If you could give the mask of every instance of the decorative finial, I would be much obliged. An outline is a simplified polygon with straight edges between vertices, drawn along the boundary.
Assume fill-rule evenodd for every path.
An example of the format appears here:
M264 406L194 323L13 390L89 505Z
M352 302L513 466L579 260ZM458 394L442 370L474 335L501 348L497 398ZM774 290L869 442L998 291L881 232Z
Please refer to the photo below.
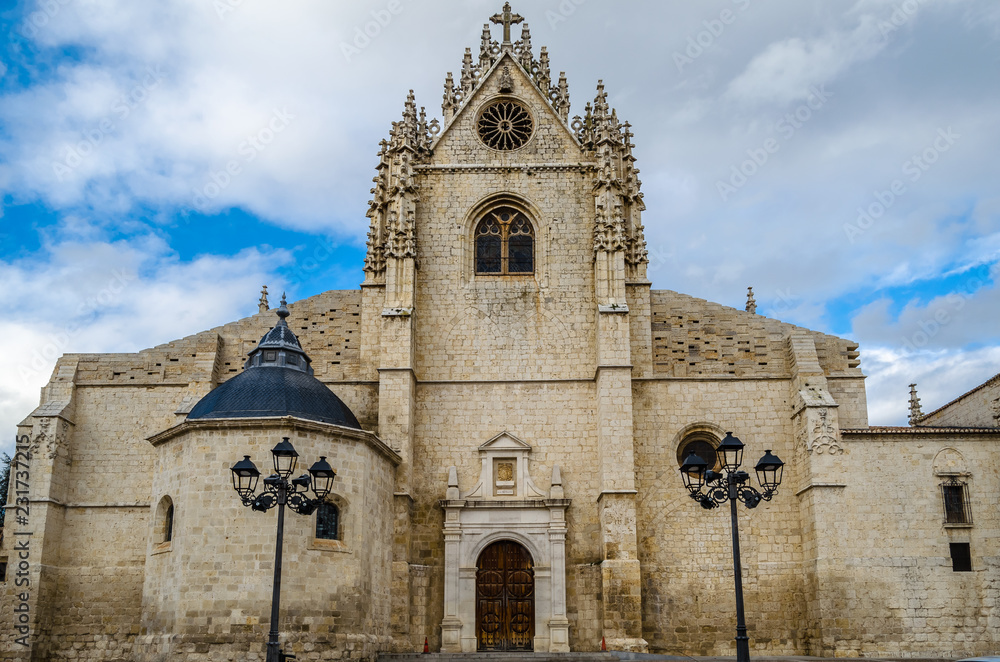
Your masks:
M287 307L286 300L286 296L283 291L279 307L276 313L280 319L279 324L286 324L285 319L291 314Z
M747 287L747 299L745 309L747 313L756 314L757 305L755 300L752 286Z
M506 2L503 8L502 12L490 17L490 21L495 24L502 24L504 29L503 42L501 46L503 50L510 50L514 47L511 41L511 25L523 22L524 18L519 15L512 13L510 3Z
M916 383L909 384L910 390L909 413L909 426L916 426L924 415L921 410L920 399L917 395Z
M258 303L259 305L259 312L263 313L269 309L268 294L267 286L266 284L262 286L262 290L260 298Z

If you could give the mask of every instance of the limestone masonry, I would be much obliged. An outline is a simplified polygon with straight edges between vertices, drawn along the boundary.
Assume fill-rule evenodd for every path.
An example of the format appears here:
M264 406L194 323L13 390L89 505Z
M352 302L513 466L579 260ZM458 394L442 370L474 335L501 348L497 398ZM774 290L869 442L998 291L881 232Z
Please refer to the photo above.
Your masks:
M869 427L858 344L747 312L715 304L672 291L650 289L642 216L644 206L629 127L608 104L603 82L581 116L571 117L566 74L553 75L545 47L535 54L527 24L507 6L485 26L478 54L467 48L459 75L447 74L441 121L428 119L411 94L378 153L364 281L358 291L329 291L289 305L287 323L308 360L299 379L318 379L353 413L359 427L247 402L244 415L188 416L207 394L249 371L292 369L250 365L248 355L272 361L261 338L280 321L263 300L260 314L133 354L74 354L61 357L36 409L21 423L2 549L7 571L0 609L0 660L124 662L264 660L277 515L244 509L232 488L229 466L248 454L266 474L271 446L288 436L306 463L325 455L338 473L326 515L286 516L281 626L283 647L300 660L374 659L378 652L434 650L596 651L601 648L692 655L732 655L735 614L728 512L702 510L683 488L678 467L692 447L714 465L714 448L729 430L746 443L746 469L769 448L787 463L777 497L753 510L740 509L745 594L752 654L956 658L1000 649L1000 514L1000 383L997 378L925 416L914 393L911 427ZM293 403L300 393L269 393Z

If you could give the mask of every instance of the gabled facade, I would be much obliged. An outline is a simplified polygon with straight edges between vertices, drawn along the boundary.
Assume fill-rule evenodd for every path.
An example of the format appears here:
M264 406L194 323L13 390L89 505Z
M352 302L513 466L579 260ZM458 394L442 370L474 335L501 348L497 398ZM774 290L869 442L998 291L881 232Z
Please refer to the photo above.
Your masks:
M734 615L728 516L692 502L677 470L689 449L710 455L729 429L746 442L748 465L769 448L786 462L783 484L774 500L740 512L745 587L752 651L772 655L951 657L988 652L997 645L997 558L1000 430L993 426L872 428L867 421L864 381L856 343L667 290L650 290L642 217L645 210L629 126L610 108L602 82L581 115L571 117L567 76L554 76L545 48L535 56L527 24L507 6L493 18L505 35L497 41L486 24L477 57L467 49L459 76L446 77L441 121L429 120L411 93L378 156L361 290L326 292L279 309L279 324L266 312L135 354L80 354L61 357L36 409L18 429L29 458L30 519L9 524L2 552L9 564L3 614L25 614L24 630L3 628L1 660L161 660L256 659L266 635L274 518L242 508L228 481L228 467L248 452L265 462L267 448L288 435L305 456L327 455L339 473L332 498L340 516L332 532L313 517L288 516L282 639L299 660L372 659L380 652L431 650L553 652L610 649L696 655L731 655ZM272 400L219 409L250 370L267 370L265 352L275 337L312 372L289 379L286 403L322 384L348 412L329 405L284 410ZM30 545L26 590L13 581L21 541ZM976 407L946 423L980 422Z

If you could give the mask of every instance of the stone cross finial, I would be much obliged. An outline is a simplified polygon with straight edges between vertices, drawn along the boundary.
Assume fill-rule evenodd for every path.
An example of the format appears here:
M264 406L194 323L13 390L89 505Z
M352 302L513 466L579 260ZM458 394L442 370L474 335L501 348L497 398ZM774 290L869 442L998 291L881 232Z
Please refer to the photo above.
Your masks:
M503 47L508 48L512 47L510 25L522 23L525 19L517 14L512 13L510 3L506 1L502 12L490 17L490 21L495 24L502 24L504 29Z
M920 400L917 396L916 383L909 385L910 389L909 414L909 426L915 426L924 415L921 410L920 404Z
M752 286L748 287L747 300L745 308L746 312L753 314L756 314L756 300L755 300Z
M259 312L265 312L269 309L267 285L263 285L261 295L259 301Z

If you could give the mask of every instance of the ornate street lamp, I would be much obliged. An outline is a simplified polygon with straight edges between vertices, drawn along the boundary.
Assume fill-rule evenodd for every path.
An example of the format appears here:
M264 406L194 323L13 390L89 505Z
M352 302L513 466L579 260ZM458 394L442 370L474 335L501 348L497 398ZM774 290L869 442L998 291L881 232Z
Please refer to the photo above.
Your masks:
M748 485L749 473L739 470L745 445L729 431L717 449L722 461L722 473L708 469L707 462L693 452L688 455L680 469L685 487L689 490L690 496L706 510L717 507L726 501L730 501L734 565L737 621L736 650L736 662L749 662L749 641L745 622L738 526L736 502L741 501L749 508L754 508L763 500L769 501L776 493L781 481L784 463L768 449L755 466L762 492ZM701 491L704 485L707 489L707 494Z
M273 463L276 473L263 479L264 489L259 495L254 495L260 474L248 455L231 467L234 488L239 495L244 506L250 506L254 511L265 512L275 506L279 507L277 530L271 613L271 625L267 645L266 662L283 662L288 657L281 652L278 637L278 626L283 539L284 511L286 505L299 514L310 515L330 493L336 473L323 456L309 468L309 472L289 481L289 478L295 470L298 454L286 436L272 449ZM308 497L310 488L315 498Z

